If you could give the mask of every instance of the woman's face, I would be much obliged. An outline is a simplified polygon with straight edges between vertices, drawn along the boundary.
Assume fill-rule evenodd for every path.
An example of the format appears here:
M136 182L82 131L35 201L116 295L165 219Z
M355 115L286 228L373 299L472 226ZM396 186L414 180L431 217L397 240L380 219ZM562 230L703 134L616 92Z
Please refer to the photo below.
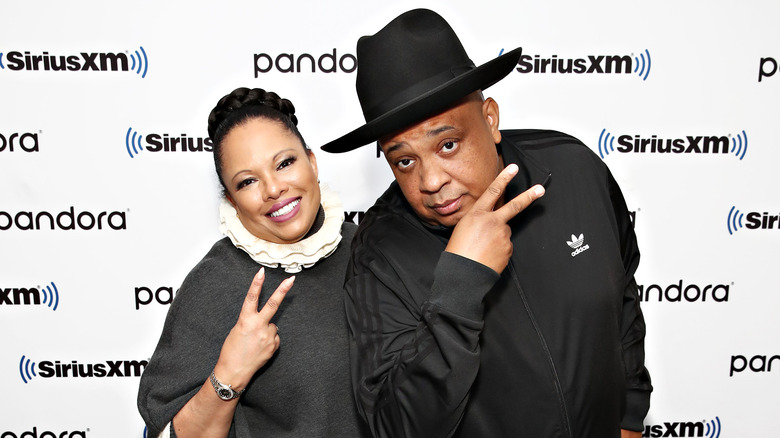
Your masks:
M233 128L222 140L222 178L227 188L228 198L237 210L239 219L247 230L263 240L283 244L298 242L305 236L315 221L320 204L320 196L316 159L311 152L307 153L298 138L278 122L262 118L254 118Z

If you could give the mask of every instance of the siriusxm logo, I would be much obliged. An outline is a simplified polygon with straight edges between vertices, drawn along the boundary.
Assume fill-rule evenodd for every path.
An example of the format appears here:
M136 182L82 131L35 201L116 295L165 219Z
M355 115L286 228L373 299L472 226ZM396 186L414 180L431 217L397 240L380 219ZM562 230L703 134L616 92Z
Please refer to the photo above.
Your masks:
M359 224L362 220L365 215L365 211L346 211L344 212L345 216L345 222L356 224Z
M649 75L651 67L651 56L647 49L637 55L589 55L585 58L559 58L556 54L546 58L538 55L521 54L517 64L516 71L525 74L529 73L542 74L636 74L644 81ZM503 53L504 49L500 49L499 56Z
M640 135L613 135L605 129L602 129L598 142L598 151L602 159L616 151L622 153L648 153L671 154L733 154L742 161L748 148L748 140L746 132L743 130L735 136L730 135L698 136L687 136L683 138L660 138L655 135L644 137ZM617 138L618 147L614 145Z
M33 54L28 51L22 52L16 51L0 52L0 69L7 69L13 71L98 71L102 72L115 71L133 72L145 79L148 69L148 58L143 47L139 45L139 50L113 53L94 53L81 52L77 54L63 55L53 55L45 51L40 54Z
M12 152L20 150L26 152L39 152L39 141L37 133L14 133L7 135L0 133L0 152Z
M165 287L160 287L155 291L147 287L135 287L135 306L136 310L139 310L141 306L146 306L155 301L159 304L164 305L169 305L173 300L175 293L178 293L178 289L174 292L172 288L163 286Z
M773 363L776 359L780 363L780 355L775 355L768 357L765 355L756 355L749 359L742 355L732 355L731 360L729 377L733 377L735 373L740 373L748 370L756 373L767 372L771 372Z
M745 228L753 230L758 229L775 229L775 225L780 230L780 214L772 215L768 212L758 213L760 212L750 212L746 214L741 212L734 205L729 212L727 218L727 228L730 235L732 235L742 228ZM743 219L745 219L745 223L743 225Z
M656 425L646 425L642 436L655 438L658 437L696 437L719 438L721 431L721 422L717 415L714 419L694 422L666 422Z
M283 73L303 73L308 72L315 73L319 72L326 73L336 73L340 71L346 73L351 73L355 71L357 66L356 56L348 53L339 57L335 48L333 48L332 53L324 53L315 59L315 56L307 53L296 55L289 53L283 53L273 56L266 53L262 53L254 54L254 77L258 78L261 73L267 73L273 70Z
M33 427L32 430L27 431L17 434L11 431L7 431L0 433L0 438L86 438L87 436L88 429L81 431L66 431L56 432L44 430L38 431L37 427Z
M729 301L730 285L722 284L701 286L696 284L685 284L682 279L675 283L665 286L656 284L644 285L638 285L638 293L640 301L646 302L651 300L661 302L708 302L725 302Z
M138 361L132 360L107 361L100 363L81 364L74 360L69 363L62 363L58 361L42 361L37 364L23 355L19 363L19 372L22 380L26 385L34 378L87 378L140 377L143 371L148 364L146 360Z
M28 211L21 211L15 214L0 210L0 230L4 231L13 228L21 230L37 230L46 229L73 230L77 229L86 230L110 228L114 230L126 230L126 213L117 211L109 212L105 211L95 214L87 211L76 213L72 205L68 210L57 213L52 213L45 211L35 213Z
M57 310L59 302L59 292L55 284L52 282L44 287L39 286L35 288L0 288L0 306L38 305L42 305L47 307L54 311Z
M212 152L213 150L213 144L210 138L206 137L190 137L185 134L177 136L166 134L149 134L145 136L137 132L131 127L125 132L125 148L129 156L133 158L145 150L151 152Z
M777 72L778 68L778 64L776 60L770 56L766 58L761 58L759 63L759 67L758 82L762 82L763 78L772 76Z

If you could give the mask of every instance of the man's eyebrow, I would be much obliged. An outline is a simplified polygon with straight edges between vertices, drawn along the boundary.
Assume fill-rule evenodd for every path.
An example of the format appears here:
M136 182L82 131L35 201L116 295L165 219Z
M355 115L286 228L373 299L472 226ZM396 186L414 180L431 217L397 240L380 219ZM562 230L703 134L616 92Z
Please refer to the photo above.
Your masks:
M445 126L442 126L427 132L426 135L427 137L431 137L450 130L454 130L456 128L453 126L447 125L443 125Z
M444 125L431 130L426 132L425 136L429 138L451 130L455 130L455 127L450 125ZM385 150L385 155L388 155L406 144L406 142L399 142L387 147L386 152Z
M388 147L386 151L384 153L386 156L390 154L401 147L407 143L404 142L400 142L393 144L394 145Z

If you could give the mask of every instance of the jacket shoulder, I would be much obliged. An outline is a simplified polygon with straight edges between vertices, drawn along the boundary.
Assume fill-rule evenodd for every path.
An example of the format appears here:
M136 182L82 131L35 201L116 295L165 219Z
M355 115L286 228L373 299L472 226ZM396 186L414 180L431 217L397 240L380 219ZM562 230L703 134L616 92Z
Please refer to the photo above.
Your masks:
M539 160L556 170L568 169L572 166L580 167L587 162L596 168L603 170L607 168L604 163L595 152L579 139L571 135L559 131L539 129L511 129L502 131L502 147L512 155L506 148L514 148L521 154L526 154Z
M542 151L550 149L569 149L595 155L587 145L577 138L573 136L559 131L539 129L512 129L508 130L501 130L502 136L502 144L508 140L508 142L525 151Z
M573 136L556 130L538 129L509 129L505 130L501 130L502 136L507 137L513 142L524 145L528 147L540 147L570 144L585 146L583 142Z

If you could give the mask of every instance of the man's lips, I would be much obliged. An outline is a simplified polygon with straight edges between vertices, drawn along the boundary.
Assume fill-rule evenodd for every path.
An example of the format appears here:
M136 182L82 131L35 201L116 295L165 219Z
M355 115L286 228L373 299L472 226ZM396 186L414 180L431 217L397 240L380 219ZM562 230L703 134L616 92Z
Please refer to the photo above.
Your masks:
M431 208L437 212L438 214L443 216L451 214L459 210L461 206L462 202L462 196L439 203L434 204Z

